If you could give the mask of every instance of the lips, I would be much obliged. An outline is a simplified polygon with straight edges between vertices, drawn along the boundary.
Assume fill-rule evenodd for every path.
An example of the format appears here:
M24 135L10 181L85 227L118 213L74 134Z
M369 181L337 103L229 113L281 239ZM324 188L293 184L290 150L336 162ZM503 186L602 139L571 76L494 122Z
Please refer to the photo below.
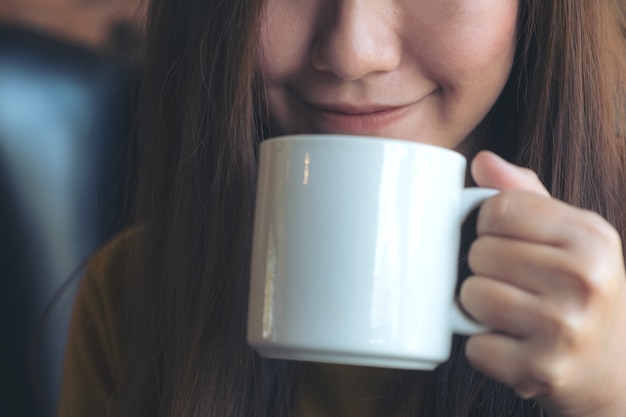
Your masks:
M409 112L410 105L395 106L377 105L358 105L343 103L325 104L308 102L305 101L309 108L316 123L321 126L323 130L336 133L344 133L361 134L379 131L397 122Z

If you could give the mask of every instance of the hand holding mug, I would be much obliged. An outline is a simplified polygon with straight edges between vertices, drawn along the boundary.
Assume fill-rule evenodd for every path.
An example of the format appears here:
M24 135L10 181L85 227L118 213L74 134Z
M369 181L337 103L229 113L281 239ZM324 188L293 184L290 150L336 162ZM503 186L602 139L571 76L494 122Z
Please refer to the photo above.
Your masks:
M552 416L617 416L626 408L623 383L626 372L626 284L620 238L615 230L597 214L570 206L551 197L532 172L509 164L491 153L481 153L474 159L472 172L477 184L502 190L499 195L485 202L480 211L477 223L478 237L470 249L469 263L474 275L466 280L461 290L461 302L469 313L496 331L471 337L467 345L467 356L474 366L488 375L512 387L524 398L534 397Z

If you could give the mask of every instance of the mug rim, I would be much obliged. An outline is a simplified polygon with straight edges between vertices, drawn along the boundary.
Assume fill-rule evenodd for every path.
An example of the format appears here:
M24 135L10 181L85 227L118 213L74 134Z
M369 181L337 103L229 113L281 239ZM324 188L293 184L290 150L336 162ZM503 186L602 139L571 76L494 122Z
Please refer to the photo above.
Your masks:
M466 162L466 157L458 151L440 146L421 142L417 142L404 139L392 138L380 136L345 134L312 133L310 134L299 134L281 135L265 139L261 142L261 146L267 143L287 142L290 141L303 142L309 140L316 140L320 139L327 140L333 140L343 142L365 142L371 144L378 144L378 145L391 143L412 148L417 148L431 152L437 152L442 154L446 154L452 157L459 158Z

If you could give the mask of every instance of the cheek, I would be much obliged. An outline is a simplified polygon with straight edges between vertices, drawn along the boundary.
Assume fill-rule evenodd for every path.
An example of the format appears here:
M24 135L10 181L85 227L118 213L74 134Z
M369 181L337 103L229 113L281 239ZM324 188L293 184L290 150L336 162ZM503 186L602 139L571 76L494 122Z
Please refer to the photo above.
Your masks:
M307 11L302 8L295 7L297 2L281 0L273 0L266 4L260 28L256 59L257 68L269 79L274 79L283 77L287 74L296 72L304 63L311 40L311 31L308 27L311 23L306 19Z
M517 3L506 0L499 0L499 7L494 7L488 11L482 10L467 11L445 25L439 25L432 33L432 45L428 50L429 56L425 61L427 65L426 69L434 79L439 78L443 88L459 88L476 83L481 84L500 84L503 78L508 78L514 57L516 41L517 21Z

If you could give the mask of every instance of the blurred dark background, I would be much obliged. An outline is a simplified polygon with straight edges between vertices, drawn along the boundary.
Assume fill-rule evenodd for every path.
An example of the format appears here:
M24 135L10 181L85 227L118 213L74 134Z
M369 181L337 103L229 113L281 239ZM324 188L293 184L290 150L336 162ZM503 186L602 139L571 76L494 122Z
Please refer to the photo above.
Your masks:
M0 417L46 417L54 415L60 382L67 327L76 286L85 259L124 225L125 202L128 192L124 172L127 164L135 98L142 60L142 34L143 8L134 0L0 0Z

